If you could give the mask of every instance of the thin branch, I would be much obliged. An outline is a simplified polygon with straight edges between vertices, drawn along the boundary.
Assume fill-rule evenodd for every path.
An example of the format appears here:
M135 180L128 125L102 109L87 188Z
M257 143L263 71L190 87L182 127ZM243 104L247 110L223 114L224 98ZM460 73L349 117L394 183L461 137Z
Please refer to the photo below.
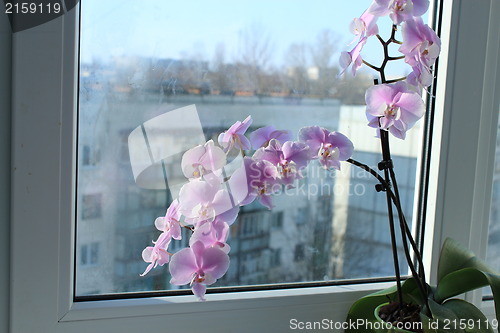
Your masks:
M406 76L401 78L396 79L386 80L385 83L394 83L396 82L405 80L407 78Z
M363 59L363 64L364 64L369 67L376 71L380 72L381 70L382 69L371 64L364 60Z
M391 42L396 40L395 38L395 34L398 29L397 25L393 24L392 29L391 35L389 40L388 41L388 45Z
M404 59L405 57L403 54L402 56L394 57L390 57L390 56L386 59L390 61L391 61Z
M382 45L386 45L386 43L378 33L376 36L381 43Z

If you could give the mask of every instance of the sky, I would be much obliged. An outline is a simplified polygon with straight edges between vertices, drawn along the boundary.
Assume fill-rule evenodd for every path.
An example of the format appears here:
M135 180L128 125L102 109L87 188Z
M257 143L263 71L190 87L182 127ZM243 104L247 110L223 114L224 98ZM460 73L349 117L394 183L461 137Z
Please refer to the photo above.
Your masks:
M238 45L238 37L240 32L253 26L257 26L269 35L274 44L273 51L275 62L280 63L289 44L314 41L318 33L325 29L331 29L343 35L339 48L346 47L351 37L348 31L348 25L351 19L360 15L370 1L306 0L213 0L172 1L168 0L87 0L82 2L82 60L87 61L93 58L105 58L111 55L132 55L151 56L161 58L179 58L186 54L198 53L211 59L217 44L224 43L228 53Z
M136 56L177 59L191 57L208 61L213 60L216 47L221 43L225 44L226 59L229 63L236 58L241 49L238 45L240 33L255 26L272 41L272 65L281 66L289 45L293 43L314 43L318 34L325 29L333 30L339 36L338 51L347 51L353 47L348 45L353 39L348 27L351 20L355 17L359 17L372 1L370 0L341 1L337 0L154 0L87 0L82 2L81 62L89 62L95 59L106 62L112 56ZM380 53L379 45L366 46L366 53Z

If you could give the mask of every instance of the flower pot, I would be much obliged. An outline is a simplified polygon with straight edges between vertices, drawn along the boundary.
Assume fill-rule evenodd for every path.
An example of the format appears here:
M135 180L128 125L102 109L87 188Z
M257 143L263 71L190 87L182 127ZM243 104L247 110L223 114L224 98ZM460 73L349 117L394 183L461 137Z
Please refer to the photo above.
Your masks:
M375 331L381 333L414 333L411 331L400 328L397 327L388 322L387 322L380 318L379 314L380 310L383 306L390 304L388 303L383 303L376 307L374 311L374 315L377 321L374 325ZM409 324L411 323L406 323Z

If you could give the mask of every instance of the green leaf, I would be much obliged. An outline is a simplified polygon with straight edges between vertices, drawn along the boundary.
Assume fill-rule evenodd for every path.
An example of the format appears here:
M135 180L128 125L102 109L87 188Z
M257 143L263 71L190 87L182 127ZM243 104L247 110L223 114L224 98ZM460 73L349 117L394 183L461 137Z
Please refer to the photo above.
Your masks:
M422 311L421 315L421 319L423 323L424 327L424 332L426 333L430 332L435 333L463 333L463 330L456 330L452 329L450 323L458 320L456 314L451 310L437 303L431 299L429 299L429 305L430 311L432 315L432 319L424 315Z
M434 294L434 299L439 303L441 303L447 299L488 285L489 281L484 272L481 271L475 268L463 268L449 274L442 278L437 287Z
M435 294L435 301L442 302L447 298L455 296L465 292L473 290L489 284L492 290L494 299L496 316L497 320L500 318L500 276L479 270L475 268L465 268L449 274L445 276L437 286Z
M492 333L493 331L490 324L480 310L473 305L465 301L457 299L449 300L442 304L439 304L432 300L429 300L429 305L432 315L432 319L421 313L421 318L423 325L423 329L425 333Z
M481 311L476 307L472 304L463 300L457 299L452 299L444 302L442 306L454 312L457 318L460 318L456 325L460 328L463 328L464 332L469 333L494 333L493 329L487 319Z
M497 320L500 318L500 275L489 267L486 263L478 258L470 251L457 242L449 238L445 240L440 256L438 268L438 284L434 293L434 298L438 303L442 303L448 298L488 285L491 287L495 304L495 308Z
M397 290L396 286L392 286L392 287L379 291L363 297L356 301L350 308L346 321L349 323L357 322L359 320L371 322L375 322L376 320L374 313L375 308L379 305L390 301L397 300ZM404 300L412 301L419 292L416 284L414 280L411 278L402 282L402 290ZM377 331L368 329L360 326L355 329L346 329L345 333L376 333Z
M438 283L447 275L463 268L472 267L479 269L486 272L495 273L489 266L475 256L475 254L453 239L447 238L444 242L442 247L438 264Z

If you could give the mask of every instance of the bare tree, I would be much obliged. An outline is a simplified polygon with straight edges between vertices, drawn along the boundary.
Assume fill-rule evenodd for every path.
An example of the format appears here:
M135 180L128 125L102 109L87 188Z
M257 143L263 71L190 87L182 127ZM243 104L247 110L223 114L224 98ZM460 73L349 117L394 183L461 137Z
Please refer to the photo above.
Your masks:
M334 97L342 101L342 104L353 105L361 105L365 103L365 93L367 88L373 85L372 77L363 73L364 72L360 72L354 77L347 74L343 76L342 79L338 80L335 86Z
M264 71L268 69L272 55L273 47L271 38L268 32L258 23L253 23L252 25L242 30L239 35L240 41L240 48L239 61L245 64Z
M226 63L226 48L224 43L218 43L215 49L210 72L209 73L209 78L211 85L212 91L218 91L219 94L232 94L235 88L234 75L234 66Z
M310 51L313 65L316 70L315 75L316 75L314 84L315 92L321 98L330 96L335 83L336 76L339 70L334 65L334 59L340 39L336 33L331 30L326 29L318 33L315 44L310 47Z
M339 44L340 40L339 36L332 30L324 29L317 35L316 42L310 49L313 64L321 68L328 68L333 66L334 60L334 56L338 49L337 45Z
M292 43L285 54L285 63L287 79L287 88L291 94L301 94L305 95L310 93L310 84L307 71L309 63L308 56L309 55L308 51L309 47L304 43Z
M272 40L269 34L260 24L255 23L240 32L239 37L239 55L237 61L241 65L241 70L243 75L251 86L249 88L254 90L259 95L266 93L271 89L269 80L267 80L267 74L270 69L270 64L273 51L273 45Z

